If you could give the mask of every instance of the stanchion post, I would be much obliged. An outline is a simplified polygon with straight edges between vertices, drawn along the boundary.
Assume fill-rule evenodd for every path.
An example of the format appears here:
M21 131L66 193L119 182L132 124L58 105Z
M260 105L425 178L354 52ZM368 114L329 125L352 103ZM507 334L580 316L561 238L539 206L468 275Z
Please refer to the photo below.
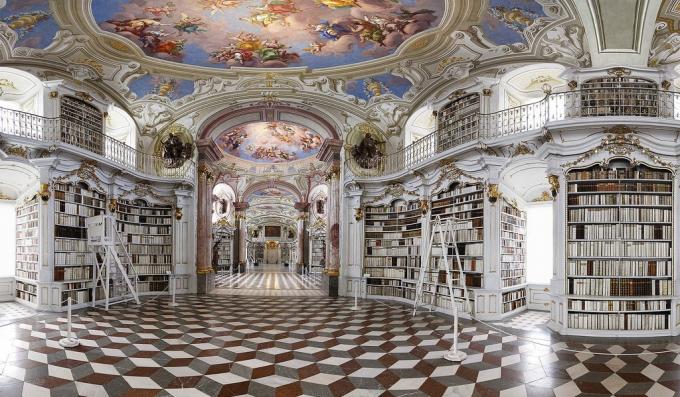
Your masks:
M75 347L79 345L79 341L76 337L72 336L72 298L68 296L67 301L67 333L66 337L61 339L59 343L62 347L71 348Z
M169 304L170 307L174 307L179 305L176 302L176 281L175 276L172 272L168 271L167 272L169 278L171 297L171 301Z
M358 305L358 292L361 287L361 279L354 279L352 281L354 285L354 305L351 309L351 310L356 311L360 310L360 307Z

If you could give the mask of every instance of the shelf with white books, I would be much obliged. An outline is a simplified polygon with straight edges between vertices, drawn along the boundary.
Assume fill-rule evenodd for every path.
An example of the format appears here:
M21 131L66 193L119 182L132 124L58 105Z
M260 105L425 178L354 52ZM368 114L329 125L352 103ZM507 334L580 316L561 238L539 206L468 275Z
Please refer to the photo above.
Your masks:
M117 229L125 243L139 279L138 288L138 293L161 292L168 288L168 280L167 271L174 271L173 256L173 206L168 204L154 204L142 199L129 200L125 199L118 199L116 209Z
M17 205L15 210L16 214L16 232L15 230L16 243L15 276L20 279L30 282L37 282L39 269L39 225L40 221L39 216L39 197L36 195L31 198L26 199L23 203Z
M500 255L501 273L501 282L500 286L504 289L522 287L526 285L526 213L515 206L503 198L500 211L500 233L501 251ZM508 306L514 306L510 311L517 309L520 304L526 305L526 290L522 290L524 294L522 298L512 299L513 304ZM504 293L503 300L504 313L508 302ZM516 292L507 292L508 297Z
M422 214L418 201L396 200L389 205L383 206L365 207L365 238L363 274L368 274L367 283L367 294L377 296L404 297L402 280L406 278L409 268L420 266L421 244L421 228L420 221Z
M640 331L656 332L670 329L671 299L674 293L673 238L673 175L670 171L620 159L612 161L607 167L599 165L569 171L567 175L566 214L566 240L565 244L566 266L565 296L567 307L566 327L573 330Z
M91 287L92 289L93 265L90 252L87 246L87 231L85 227L85 219L105 213L106 195L84 182L73 183L59 182L54 184L54 218L55 222L54 235L54 281L62 283L61 306L65 305L64 301L69 297L73 298L78 305L92 301ZM83 282L80 290L76 294L66 283L89 278L90 282Z

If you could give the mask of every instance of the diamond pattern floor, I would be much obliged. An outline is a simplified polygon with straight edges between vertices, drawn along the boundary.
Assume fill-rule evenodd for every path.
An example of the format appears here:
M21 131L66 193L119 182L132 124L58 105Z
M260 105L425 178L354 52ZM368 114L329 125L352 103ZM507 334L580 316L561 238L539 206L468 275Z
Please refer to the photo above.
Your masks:
M312 276L303 276L292 272L254 271L249 273L237 274L218 273L215 278L215 294L228 295L269 296L323 296L325 295L320 286L319 278Z
M468 357L462 364L451 364L441 357L450 348L451 320L426 312L412 318L408 307L362 300L360 311L351 311L351 298L214 296L178 296L179 307L169 308L165 297L142 306L115 306L110 310L82 310L73 319L82 346L64 351L57 342L65 333L65 318L57 316L30 318L0 328L0 396L240 396L504 396L671 396L680 391L680 358L675 354L648 353L678 347L670 337L621 345L604 340L580 340L554 336L533 320L526 330L502 327L522 335L541 336L535 343L492 330L479 323L463 321L460 342ZM506 324L526 322L517 316ZM614 355L624 353L644 353L640 356ZM564 349L584 351L578 354Z

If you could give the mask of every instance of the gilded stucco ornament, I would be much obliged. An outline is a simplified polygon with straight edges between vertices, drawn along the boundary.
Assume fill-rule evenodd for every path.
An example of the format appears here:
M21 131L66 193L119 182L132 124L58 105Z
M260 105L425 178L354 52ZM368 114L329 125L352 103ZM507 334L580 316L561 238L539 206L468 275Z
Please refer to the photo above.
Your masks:
M501 197L502 197L502 193L500 192L498 184L488 184L487 189L487 195L489 202L493 204L494 203Z
M115 213L117 210L117 208L118 202L116 198L112 198L109 200L108 207L108 208L111 213Z
M634 152L638 152L646 156L653 162L658 165L669 168L674 171L677 169L678 165L665 161L658 155L642 145L634 130L629 127L622 125L618 125L604 131L604 133L609 133L602 140L600 144L584 153L575 160L561 165L564 168L571 168L599 153L606 152L614 156L628 156Z
M552 174L547 176L550 187L550 190L552 197L556 197L559 191L560 187L559 177L556 175Z
M536 202L542 202L553 201L553 197L550 192L546 191L543 191L540 196L531 201Z
M524 142L519 142L521 143L511 145L511 157L515 157L523 155L530 155L534 154L534 151Z
M465 178L474 181L481 181L481 178L474 177L458 167L454 161L448 159L440 161L440 172L438 177L432 187L432 192L436 194L453 182L460 181L461 178Z
M68 183L73 180L78 181L86 181L94 184L99 192L105 193L106 189L103 187L101 179L97 176L98 164L95 160L83 160L78 168L66 174L53 179L52 183Z
M40 186L38 193L42 201L48 201L50 197L50 193L49 184L45 183L41 183Z
M181 220L183 216L183 209L179 207L176 207L175 210L174 215L176 220Z
M363 219L364 213L362 206L354 209L354 217L356 221L361 221L359 220Z
M429 201L425 199L421 199L419 202L419 209L421 210L421 214L424 215L425 215L428 213L429 209Z

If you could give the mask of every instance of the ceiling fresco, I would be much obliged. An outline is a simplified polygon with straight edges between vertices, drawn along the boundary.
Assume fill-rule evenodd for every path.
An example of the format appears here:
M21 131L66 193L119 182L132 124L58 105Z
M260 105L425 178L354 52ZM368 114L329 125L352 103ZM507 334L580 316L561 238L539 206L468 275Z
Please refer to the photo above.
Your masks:
M0 3L0 20L6 24L17 33L18 39L16 46L20 47L43 48L47 47L52 41L59 27L54 19L50 10L48 2L44 0L2 0Z
M322 137L317 133L299 125L283 122L255 122L234 127L222 133L214 140L222 152L242 159L259 163L279 163L300 160L312 157L317 154L323 141Z
M187 64L220 68L241 67L276 67L299 66L318 68L346 65L375 59L391 54L407 39L415 34L436 26L440 21L445 9L445 0L167 0L92 0L93 17L101 29L130 39L148 55L158 58Z
M156 75L148 74L132 81L128 86L133 93L140 99L148 95L155 95L168 98L172 100L179 99L194 92L194 81L174 78L170 76Z
M483 18L480 26L484 32L487 39L498 45L507 45L519 43L527 43L524 31L540 18L547 18L542 5L534 0L491 0L488 8Z
M403 99L404 94L414 85L409 80L401 77L387 73L366 78L348 81L346 87L346 92L351 95L369 101L371 98L391 94Z
M287 191L280 189L276 187L268 187L270 188L265 188L252 193L252 197L277 198L288 198L286 197L294 198L293 194Z

